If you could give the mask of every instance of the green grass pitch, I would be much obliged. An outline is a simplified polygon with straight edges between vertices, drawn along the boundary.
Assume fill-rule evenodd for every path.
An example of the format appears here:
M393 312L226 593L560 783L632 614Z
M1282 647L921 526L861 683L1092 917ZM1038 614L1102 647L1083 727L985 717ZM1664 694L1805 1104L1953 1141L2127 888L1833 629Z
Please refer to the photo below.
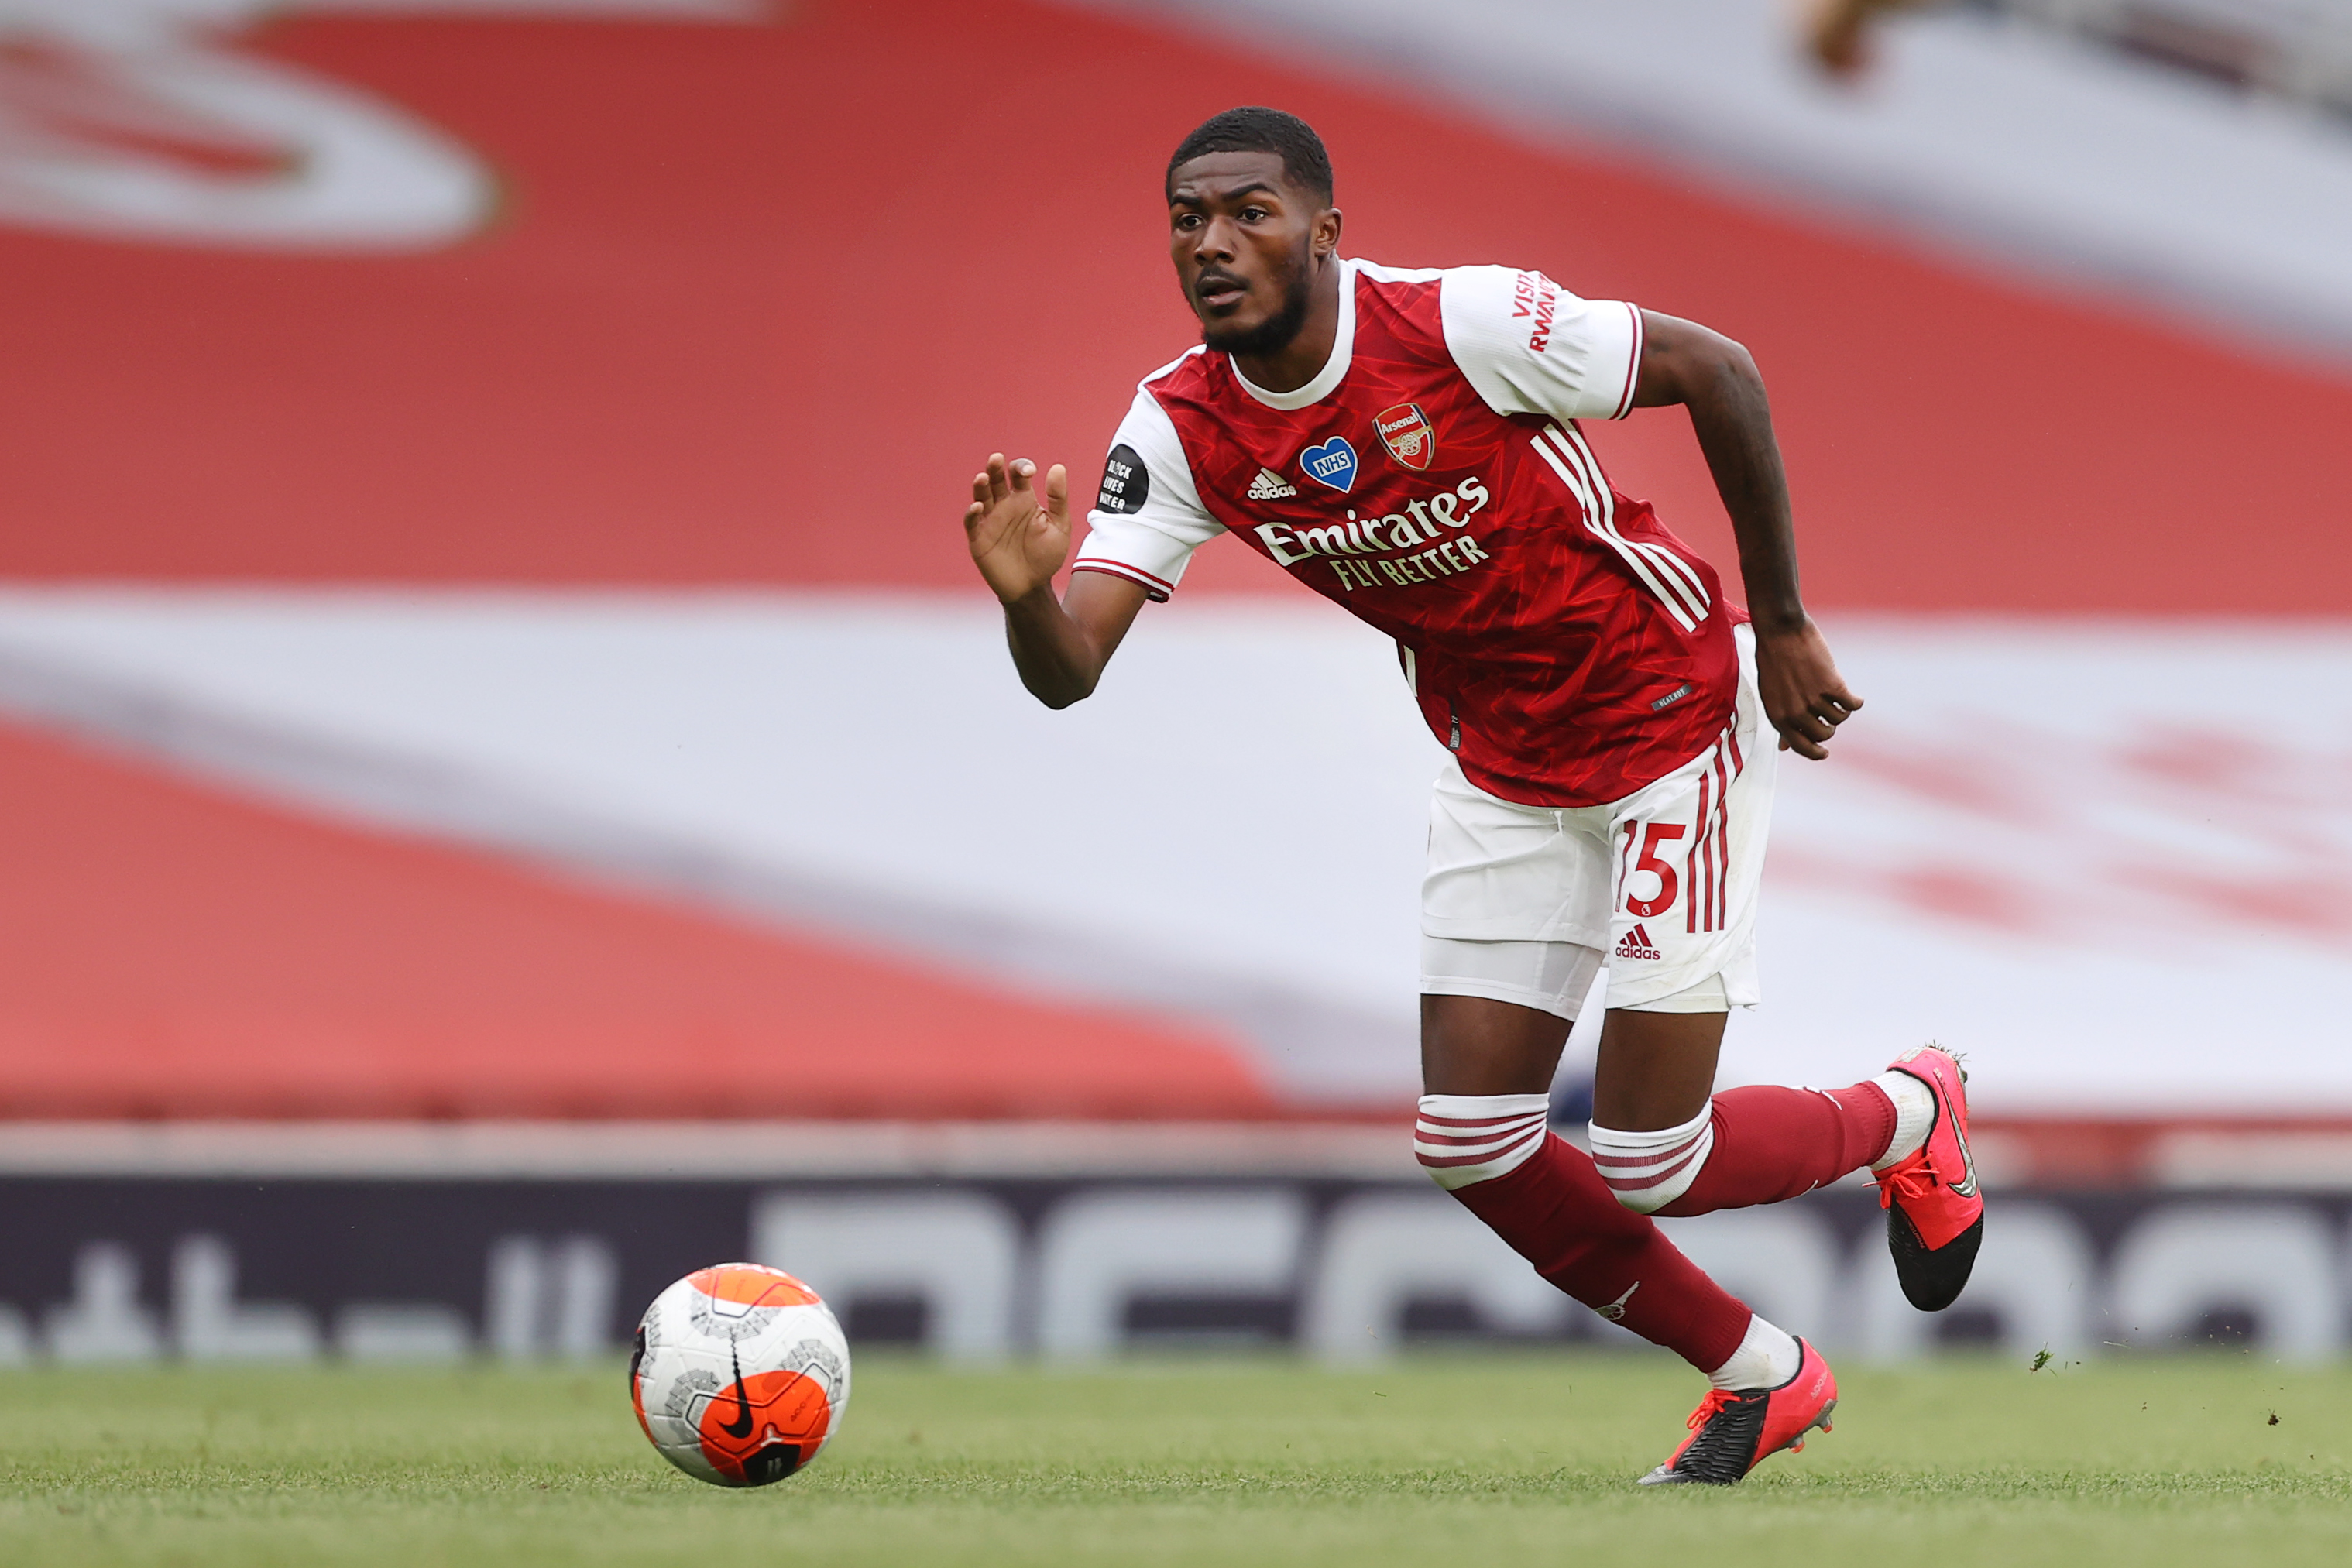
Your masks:
M1697 1380L1664 1358L1589 1354L1430 1358L1376 1372L1330 1373L1276 1360L1162 1361L1092 1373L954 1373L876 1356L863 1364L845 1433L811 1471L762 1491L722 1492L672 1472L644 1442L629 1415L618 1365L568 1370L43 1370L0 1373L0 1563L10 1564L1347 1564L1720 1563L1729 1564L2288 1564L2352 1563L2352 1370L2292 1370L2252 1355L2118 1362L2032 1373L2021 1364L1971 1361L1844 1374L1837 1428L1732 1490L1647 1490L1631 1483L1678 1438Z

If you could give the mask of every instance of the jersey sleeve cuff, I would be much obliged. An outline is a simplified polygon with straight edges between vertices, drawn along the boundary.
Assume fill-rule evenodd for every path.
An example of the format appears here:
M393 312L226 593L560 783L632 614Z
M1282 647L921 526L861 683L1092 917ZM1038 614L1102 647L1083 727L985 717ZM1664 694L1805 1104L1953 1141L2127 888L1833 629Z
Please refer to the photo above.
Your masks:
M1098 508L1089 515L1090 531L1082 544L1073 569L1099 571L1128 579L1143 587L1153 601L1165 601L1178 585L1195 547L1148 517L1107 513Z
M1633 411L1644 342L1644 327L1640 308L1630 302L1623 302L1623 308L1629 313L1631 324L1630 353L1622 392L1616 410L1609 417L1613 420L1622 420Z
M1072 571L1093 571L1123 578L1143 586L1149 600L1154 602L1167 602L1173 591L1173 584L1137 567L1108 559L1081 558L1073 563Z

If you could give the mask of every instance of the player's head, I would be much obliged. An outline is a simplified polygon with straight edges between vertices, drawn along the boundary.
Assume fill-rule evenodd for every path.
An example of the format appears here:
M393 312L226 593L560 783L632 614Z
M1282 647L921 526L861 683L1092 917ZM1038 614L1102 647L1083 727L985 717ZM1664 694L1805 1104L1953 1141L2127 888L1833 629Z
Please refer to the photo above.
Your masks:
M1221 351L1251 355L1276 352L1296 337L1307 317L1317 267L1335 257L1340 227L1328 152L1311 127L1293 115L1260 106L1229 110L1202 123L1179 143L1165 175L1173 259L1188 302L1202 324L1204 342Z

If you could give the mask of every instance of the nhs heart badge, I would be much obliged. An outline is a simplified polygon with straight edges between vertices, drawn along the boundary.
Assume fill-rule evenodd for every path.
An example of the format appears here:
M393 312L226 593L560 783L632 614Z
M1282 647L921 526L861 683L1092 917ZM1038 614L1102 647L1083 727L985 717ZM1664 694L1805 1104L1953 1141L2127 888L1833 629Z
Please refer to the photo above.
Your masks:
M1343 494L1350 489L1359 467L1357 453L1344 436L1335 435L1320 444L1306 448L1300 455L1300 465L1306 476Z

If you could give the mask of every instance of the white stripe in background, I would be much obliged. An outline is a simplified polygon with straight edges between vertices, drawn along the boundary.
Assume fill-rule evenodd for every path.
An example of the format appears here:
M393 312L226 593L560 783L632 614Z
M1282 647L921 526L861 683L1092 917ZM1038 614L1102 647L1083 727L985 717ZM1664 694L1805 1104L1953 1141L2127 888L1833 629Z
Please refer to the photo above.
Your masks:
M1428 788L1444 758L1397 684L1390 643L1320 601L1181 599L1140 619L1094 699L1056 715L1020 690L986 594L13 590L0 595L0 710L28 722L332 817L436 835L804 930L828 930L1020 988L1232 1020L1286 1086L1332 1098L1412 1097ZM1732 1018L1722 1082L1851 1082L1908 1039L1968 1049L1979 1106L2056 1113L2270 1109L2352 1113L2352 1063L2333 1004L2352 978L2352 623L1827 616L1825 633L1870 707L1840 732L1834 764L1781 773L1759 932L1765 1006ZM1987 716L2016 689L2063 691L2063 713ZM1728 844L1719 797L1715 919L1726 913ZM1591 1063L1589 1026L1570 1058Z
M1418 888L1430 781L1442 757L1376 642L1319 603L1214 602L1156 611L1093 703L1055 715L1024 694L1002 647L1001 615L982 595L81 591L0 592L0 711L280 801L380 828L433 835L799 932L825 931L1047 998L1129 1006L1207 1022L1236 1037L1280 1089L1315 1100L1409 1095L1417 1084ZM1348 784L1349 811L1254 817L1200 809L1236 778ZM1268 864L1313 866L1312 877L1266 879Z

